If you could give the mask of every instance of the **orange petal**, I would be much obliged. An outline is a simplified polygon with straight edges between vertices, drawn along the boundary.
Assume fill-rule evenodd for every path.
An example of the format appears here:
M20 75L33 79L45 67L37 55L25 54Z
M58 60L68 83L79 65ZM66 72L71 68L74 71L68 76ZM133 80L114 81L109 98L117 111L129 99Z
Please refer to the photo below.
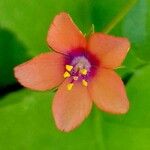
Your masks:
M64 13L61 13L55 17L53 22L49 29L47 39L47 41L50 47L51 47L55 50L62 53L66 53L65 54L71 50L79 48L85 48L86 46L86 40L82 33L81 32L73 22L71 18L68 14Z
M121 65L121 64L126 56L127 53L130 47L130 43L129 43L128 39L124 38L116 37L100 33L95 33L90 37L88 47L89 51L95 55L100 59L101 65L107 68L115 68Z
M57 126L60 130L68 132L68 131L72 130L76 127L87 117L91 110L92 104L92 102L89 95L86 87L82 86L82 84L80 83L75 83L75 84L72 89L73 90L68 91L67 88L68 80L65 80L65 81L59 88L54 98L53 105L53 113L55 121Z
M128 99L126 95L125 89L122 81L118 75L112 70L108 69L105 69L101 68L96 75L89 84L89 89L91 97L97 106L104 111L109 112L115 114L122 114L127 112L129 107L129 104Z
M64 57L62 55L55 53L44 53L46 54L42 54L36 57L31 60L16 67L15 66L14 72L15 70L15 76L22 85L28 88L36 90L41 90L41 91L45 90L50 89L60 84L63 80L64 67L63 65L64 61Z

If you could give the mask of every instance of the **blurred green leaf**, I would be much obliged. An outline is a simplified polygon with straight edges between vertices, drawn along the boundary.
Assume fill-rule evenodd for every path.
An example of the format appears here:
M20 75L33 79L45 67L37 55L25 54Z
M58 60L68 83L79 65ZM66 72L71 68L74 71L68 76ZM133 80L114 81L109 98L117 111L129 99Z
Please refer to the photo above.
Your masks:
M126 78L130 73L131 77L132 75L140 66L145 64L145 62L138 58L135 54L133 50L131 49L128 53L122 65L124 67L122 68L116 69L117 73L118 73L124 78Z
M150 44L149 40L150 38L150 27L149 29L150 23L150 1L148 0L139 0L135 7L132 9L124 20L123 29L123 33L124 35L130 37L128 38L132 41L132 45L134 50L138 57L144 60L145 61L150 61L150 50L149 52Z
M131 79L127 85L127 92L129 96L129 98L131 102L131 107L129 112L127 116L126 117L126 122L131 125L135 126L144 127L150 127L150 110L149 112L150 104L150 100L149 102L150 96L150 84L149 86L150 80L150 65L146 66L141 69L136 71L134 76Z
M99 149L104 150L104 147L102 138L101 123L100 116L94 113L98 113L94 111L88 119L81 125L81 127L69 133L64 133L59 131L55 127L51 112L51 105L49 100L53 98L53 94L49 92L34 92L23 90L22 91L11 94L7 96L2 100L0 102L0 149L7 150L42 150L40 149L49 150L49 149L56 150L64 149L67 150L77 150L84 149L88 150Z
M103 136L104 141L106 146L106 150L149 150L150 148L149 138L150 136L150 128L137 128L131 127L124 125L120 124L116 124L108 122L105 122L103 125L103 126L105 129Z
M28 49L28 53L32 55L33 56L40 53L45 52L49 50L46 42L46 38L49 26L52 21L54 17L54 16L63 11L70 13L74 20L84 32L89 30L88 29L90 28L91 24L89 17L87 17L90 13L89 9L90 7L87 0L81 0L83 1L78 0L75 2L68 0L59 1L59 5L55 0L42 0L44 1L38 0L6 0L1 0L0 3L1 16L0 19L0 25L15 33L19 39L20 40L22 41L27 48Z

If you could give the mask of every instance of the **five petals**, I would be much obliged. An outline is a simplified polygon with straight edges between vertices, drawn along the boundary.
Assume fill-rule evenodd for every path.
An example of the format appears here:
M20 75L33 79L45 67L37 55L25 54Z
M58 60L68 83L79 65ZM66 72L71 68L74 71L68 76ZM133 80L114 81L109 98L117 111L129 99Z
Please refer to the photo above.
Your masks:
M125 90L123 83L120 78L112 69L120 66L126 55L130 47L129 41L125 38L116 37L108 35L101 33L94 33L89 37L88 42L82 33L78 28L73 22L70 16L66 13L61 13L55 17L53 22L49 29L47 39L48 44L55 52L42 54L25 63L14 68L15 76L22 85L30 89L44 91L60 85L56 94L53 102L52 109L56 125L60 130L68 132L69 131L80 125L81 122L87 117L91 110L92 106L92 100L101 110L115 114L122 114L127 112L129 108L129 104L128 99L126 95ZM96 74L89 83L88 88L84 87L79 82L75 83L73 89L69 92L66 87L69 82L69 78L64 81L63 76L65 69L65 57L69 52L77 48L81 48L87 50L98 58L100 62L100 66Z

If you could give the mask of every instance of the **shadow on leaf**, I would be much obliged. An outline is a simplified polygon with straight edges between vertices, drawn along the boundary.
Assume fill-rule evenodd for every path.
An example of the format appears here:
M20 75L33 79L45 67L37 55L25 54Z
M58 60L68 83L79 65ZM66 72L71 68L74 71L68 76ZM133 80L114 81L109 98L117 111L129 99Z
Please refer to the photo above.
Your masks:
M15 79L13 74L13 70L14 66L15 66L29 59L29 55L27 53L25 45L20 41L19 40L15 35L15 34L10 31L6 29L0 29L0 88L6 88L6 87L15 83Z

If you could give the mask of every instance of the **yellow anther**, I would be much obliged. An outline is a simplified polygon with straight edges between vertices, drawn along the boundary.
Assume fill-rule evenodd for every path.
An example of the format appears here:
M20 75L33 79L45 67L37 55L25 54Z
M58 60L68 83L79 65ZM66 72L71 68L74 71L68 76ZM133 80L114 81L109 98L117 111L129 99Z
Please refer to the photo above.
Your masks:
M67 71L71 71L73 68L73 66L69 65L67 65L65 66Z
M86 80L82 80L82 85L86 86L87 87L88 86L88 82Z
M74 76L73 78L76 82L78 80L78 76Z
M67 86L67 90L69 90L70 91L73 87L74 84L73 83L69 83Z
M64 78L70 77L70 73L66 71L63 76L64 76Z
M87 74L87 70L85 69L81 69L80 72L82 75L86 75Z

